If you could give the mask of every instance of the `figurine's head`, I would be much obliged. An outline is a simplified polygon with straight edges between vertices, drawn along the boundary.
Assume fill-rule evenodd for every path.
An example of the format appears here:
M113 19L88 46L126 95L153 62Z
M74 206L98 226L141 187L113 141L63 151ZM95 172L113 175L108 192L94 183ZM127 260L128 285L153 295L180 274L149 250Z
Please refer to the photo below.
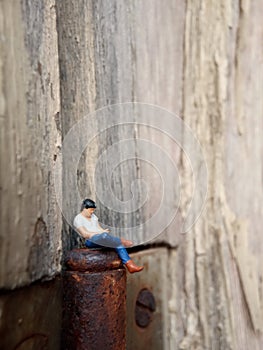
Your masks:
M92 212L95 210L96 206L95 202L93 200L89 199L84 199L86 200L83 200L81 207L81 211L83 211L85 209L91 209L89 208L95 209Z

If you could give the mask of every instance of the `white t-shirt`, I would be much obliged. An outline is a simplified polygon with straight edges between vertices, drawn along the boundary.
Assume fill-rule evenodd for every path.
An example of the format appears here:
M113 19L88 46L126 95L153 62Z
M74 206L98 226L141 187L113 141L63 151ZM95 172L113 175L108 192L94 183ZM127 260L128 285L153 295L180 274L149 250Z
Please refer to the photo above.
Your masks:
M84 227L90 232L94 232L101 233L100 229L98 227L98 217L94 214L91 215L91 219L89 220L82 215L83 214L78 214L74 219L73 224L76 229L77 229L80 227Z

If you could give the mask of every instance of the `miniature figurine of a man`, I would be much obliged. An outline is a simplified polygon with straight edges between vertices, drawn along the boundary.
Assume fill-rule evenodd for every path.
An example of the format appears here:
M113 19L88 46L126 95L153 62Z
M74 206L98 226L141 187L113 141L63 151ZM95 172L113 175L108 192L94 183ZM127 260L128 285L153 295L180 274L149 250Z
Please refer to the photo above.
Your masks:
M91 248L95 248L110 247L115 249L122 262L130 273L133 273L142 271L144 267L142 266L138 266L133 262L128 253L125 247L129 247L133 245L132 241L127 240L122 238L115 237L109 234L109 230L101 227L98 221L98 217L94 213L96 206L95 202L90 199L86 199L82 202L81 211L75 218L73 223L79 234L85 238L85 243L86 247Z

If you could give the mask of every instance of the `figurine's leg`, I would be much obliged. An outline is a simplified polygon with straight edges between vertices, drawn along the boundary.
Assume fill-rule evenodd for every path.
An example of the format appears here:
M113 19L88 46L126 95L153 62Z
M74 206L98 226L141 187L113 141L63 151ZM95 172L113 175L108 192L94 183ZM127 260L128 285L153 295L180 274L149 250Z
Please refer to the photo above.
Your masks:
M131 261L131 259L126 249L126 248L121 245L117 247L116 246L115 250L117 253L123 264L126 264L130 259Z
M85 246L89 248L101 248L103 247L93 242L91 241L93 240L87 239L85 242Z
M93 235L90 239L89 241L90 241L98 245L105 247L115 248L121 245L121 240L120 238L109 235L107 232L101 232L103 233Z
M144 267L142 266L137 266L133 261L129 255L126 249L123 245L121 245L115 248L115 249L118 255L122 262L126 267L130 273L133 273L142 271Z
M105 232L104 232L100 234L97 234L93 236L85 242L86 246L90 248L98 248L107 247L114 248L118 254L120 258L124 264L131 259L128 254L127 250L125 248L121 243L121 242L120 238L119 238L112 236Z
M94 235L90 239L86 241L86 246L88 243L90 248L95 247L108 247L115 248L116 251L123 264L125 265L130 273L138 272L142 270L143 270L143 266L138 266L133 262L128 253L125 247L123 246L120 238L112 236L105 232L102 232L104 233Z

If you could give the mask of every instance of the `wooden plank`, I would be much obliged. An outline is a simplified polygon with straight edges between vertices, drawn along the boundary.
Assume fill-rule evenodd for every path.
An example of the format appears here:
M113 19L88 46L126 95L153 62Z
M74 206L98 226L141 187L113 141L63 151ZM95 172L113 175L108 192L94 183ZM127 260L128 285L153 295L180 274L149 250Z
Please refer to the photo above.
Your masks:
M11 288L22 285L46 276L50 277L60 271L61 239L61 219L56 203L52 179L52 170L61 142L61 133L59 119L60 106L56 23L55 2L1 1L0 6L1 45L0 52L0 82L1 162L1 225L0 270L0 287Z
M262 4L249 1L237 3L190 1L187 5L186 12L184 66L184 119L195 131L205 152L209 174L208 195L205 213L187 236L183 246L182 259L178 261L177 270L184 266L183 285L178 293L183 296L184 302L178 322L181 326L174 336L173 341L177 343L180 349L233 349L262 348L262 337L259 332L262 328L262 266L261 262L262 250L261 228L262 206L257 204L262 201L262 191L257 191L261 187L262 147L262 106L259 94L263 71L261 46L262 38L262 29L258 30L262 8ZM182 185L187 191L183 192L183 202L187 203L191 197L191 172L185 170ZM176 335L183 335L182 339L178 343ZM181 319L186 320L182 326Z
M80 205L77 190L81 197L92 197L98 201L98 214L104 223L117 229L122 228L121 233L137 242L142 243L162 233L161 239L176 245L179 237L175 234L179 222L170 225L166 230L155 233L141 229L129 236L128 228L144 223L161 207L171 207L176 213L178 197L176 171L169 173L162 158L165 151L178 163L181 151L176 142L169 140L163 131L152 128L151 121L152 106L137 113L131 109L127 111L112 108L107 110L108 115L97 123L92 121L93 117L92 112L106 106L134 101L160 106L168 109L177 114L181 113L182 85L184 6L178 1L164 5L159 0L153 3L149 1L127 2L84 1L78 2L68 0L57 3L61 86L63 132L64 137L82 118L87 117L87 124L81 130L84 139L86 130L86 149L82 154L78 169L78 189L70 190L77 174L70 174L70 169L64 170L65 197L63 210L68 222L71 222ZM158 158L150 148L148 152L148 159L141 159L139 143L145 137L162 149ZM104 163L99 168L99 157L115 143L119 143L113 158L108 158L109 171ZM130 116L131 125L120 125L104 131L111 124L109 118L116 123L124 124L124 113ZM167 198L162 198L162 175L170 188ZM114 206L117 201L122 202L123 208L115 211ZM138 194L137 201L142 203L137 210L133 210L138 203L132 198ZM151 160L156 165L161 164L162 168L157 170L150 164ZM99 170L95 185L93 177L97 166ZM160 222L168 221L165 213L159 218ZM164 111L156 107L161 121ZM148 188L136 181L144 178ZM88 129L93 129L94 141L89 136ZM95 120L99 119L103 111L95 113ZM148 196L145 205L143 201L145 192ZM137 126L141 122L146 122L146 126ZM110 164L116 164L115 169L110 169ZM124 206L128 207L128 213L124 212ZM76 145L80 142L76 134ZM70 238L66 233L65 242ZM111 194L115 199L110 202Z

